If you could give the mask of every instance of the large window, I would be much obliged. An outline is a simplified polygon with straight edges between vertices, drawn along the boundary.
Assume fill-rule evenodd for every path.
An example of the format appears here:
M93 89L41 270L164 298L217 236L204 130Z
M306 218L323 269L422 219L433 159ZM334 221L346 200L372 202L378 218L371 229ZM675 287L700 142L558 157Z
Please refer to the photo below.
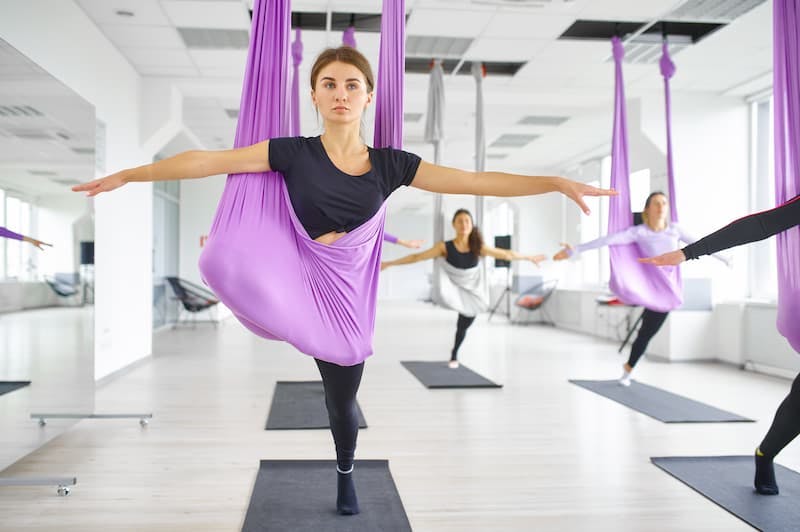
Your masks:
M751 133L750 137L751 153L750 190L750 212L766 210L775 206L773 115L772 97L751 103ZM764 241L754 243L748 246L749 254L749 298L774 301L777 297L776 238L771 238Z

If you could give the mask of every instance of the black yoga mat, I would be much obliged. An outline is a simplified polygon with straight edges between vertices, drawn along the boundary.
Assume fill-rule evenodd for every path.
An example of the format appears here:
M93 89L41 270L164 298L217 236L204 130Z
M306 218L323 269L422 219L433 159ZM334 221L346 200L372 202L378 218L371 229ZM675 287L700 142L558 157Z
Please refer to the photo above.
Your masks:
M489 380L461 364L458 368L449 368L447 362L433 361L401 361L402 365L409 371L424 385L428 388L501 388L501 385Z
M650 459L654 464L713 502L757 529L767 531L797 531L800 527L800 473L776 464L775 471L780 494L775 496L758 495L753 488L753 480L755 468L753 456L708 456L706 457L655 457Z
M3 395L24 387L30 385L31 381L0 381L0 395Z
M634 381L627 387L620 385L617 380L594 381L590 380L570 380L570 382L624 405L632 409L666 423L738 422L752 422L752 420L676 394L651 386Z
M329 429L330 427L325 401L322 381L278 381L276 385L271 406L265 430L323 429ZM360 408L357 404L360 428L366 428L367 424Z
M359 500L360 514L352 516L341 516L336 513L336 462L331 460L262 460L243 526L243 532L285 531L300 532L410 532L411 528L386 460L357 460L355 464L354 479Z

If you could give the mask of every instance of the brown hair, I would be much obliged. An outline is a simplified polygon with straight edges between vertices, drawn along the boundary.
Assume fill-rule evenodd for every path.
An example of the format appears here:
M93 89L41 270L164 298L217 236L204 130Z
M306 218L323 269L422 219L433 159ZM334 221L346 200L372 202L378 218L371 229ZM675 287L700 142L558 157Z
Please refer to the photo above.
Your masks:
M359 69L364 76L367 86L367 93L373 92L375 86L373 73L370 65L366 57L354 48L347 46L341 46L337 48L329 48L323 51L317 58L311 70L310 80L312 90L315 90L316 83L321 70L333 62L340 62L352 65Z
M659 191L655 191L650 194L647 198L644 208L642 212L642 219L645 224L649 225L647 210L651 203L652 199L656 196L664 196L666 199L666 193Z
M462 214L466 214L473 222L473 226L468 238L470 252L477 257L480 257L483 246L483 238L481 232L474 223L474 221L470 211L460 208L455 213L452 220L454 224L457 217Z

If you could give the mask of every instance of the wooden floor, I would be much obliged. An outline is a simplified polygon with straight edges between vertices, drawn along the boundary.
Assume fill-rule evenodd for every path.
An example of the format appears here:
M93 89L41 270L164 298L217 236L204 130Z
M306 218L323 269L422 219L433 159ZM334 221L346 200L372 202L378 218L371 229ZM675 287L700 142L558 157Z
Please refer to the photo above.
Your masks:
M468 366L505 385L501 390L426 390L398 361L446 358L455 326L455 314L420 304L381 304L376 335L374 356L368 360L359 399L369 425L359 436L358 458L387 458L414 531L533 531L748 530L748 526L650 464L649 456L750 454L758 443L791 382L716 364L666 364L643 360L635 378L760 421L752 423L666 425L568 383L568 378L616 378L623 359L609 342L546 327L514 327L480 318L469 332L461 356ZM3 475L74 474L79 480L70 497L57 497L52 487L0 488L0 530L129 531L231 531L240 530L260 458L332 458L331 435L326 431L263 431L275 380L317 379L313 361L285 345L258 339L231 320L216 330L203 326L157 334L155 358L97 390L96 411L153 411L155 417L145 430L134 420L85 420L5 471ZM778 459L792 469L800 469L800 443L794 442Z

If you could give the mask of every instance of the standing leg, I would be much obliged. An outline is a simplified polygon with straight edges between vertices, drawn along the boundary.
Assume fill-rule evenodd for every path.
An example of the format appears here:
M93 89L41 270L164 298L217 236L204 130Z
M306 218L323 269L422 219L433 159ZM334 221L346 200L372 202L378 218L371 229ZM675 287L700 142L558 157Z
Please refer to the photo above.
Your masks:
M754 484L757 492L764 495L777 495L779 492L774 472L773 461L776 455L800 433L800 374L798 374L793 383L789 393L777 409L773 422L766 436L757 449L755 457L756 471Z
M363 362L354 366L342 366L315 359L321 375L325 392L325 401L337 456L337 512L342 515L352 515L360 513L352 476L354 464L354 456L358 431L358 419L356 403L356 396L360 383L364 366Z
M471 326L475 319L475 317L466 316L459 314L457 322L457 327L454 344L451 354L450 367L454 368L458 367L458 360L457 362L458 351L465 338L467 329Z
M668 313L654 311L649 309L645 309L642 315L640 328L637 336L631 347L631 351L628 362L624 366L624 372L622 377L619 382L625 386L630 386L630 374L633 368L644 353L650 341L660 329L668 316Z

